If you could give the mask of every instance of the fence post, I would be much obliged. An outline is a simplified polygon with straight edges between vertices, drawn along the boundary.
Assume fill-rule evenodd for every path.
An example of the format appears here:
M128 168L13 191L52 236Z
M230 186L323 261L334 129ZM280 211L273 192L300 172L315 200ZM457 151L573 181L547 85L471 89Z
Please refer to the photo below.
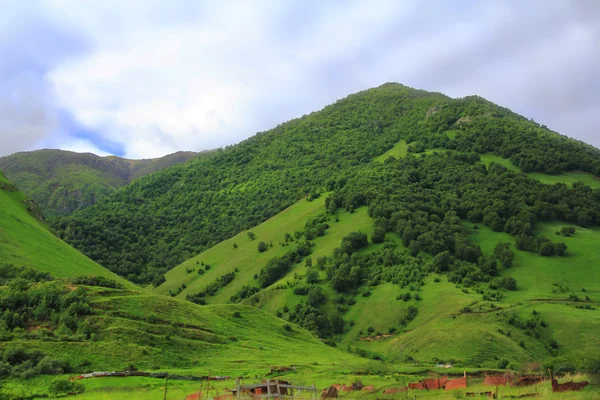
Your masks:
M165 382L164 395L163 399L165 400L167 399L167 395L168 379L168 372L165 379Z

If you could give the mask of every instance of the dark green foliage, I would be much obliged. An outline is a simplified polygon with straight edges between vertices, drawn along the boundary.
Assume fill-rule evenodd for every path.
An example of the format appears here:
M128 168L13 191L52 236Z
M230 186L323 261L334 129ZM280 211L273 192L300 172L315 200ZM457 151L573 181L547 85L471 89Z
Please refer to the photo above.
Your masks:
M82 285L102 287L118 289L123 289L124 285L108 278L101 276L79 276L68 279L69 282L75 285Z
M298 304L293 312L289 314L290 321L294 322L307 329L313 332L322 338L329 338L335 335L343 333L344 325L344 321L342 317L337 314L329 314L316 307L304 304Z
M562 236L569 237L575 234L576 230L576 228L571 226L564 226L563 228L562 226L560 233Z
M204 290L194 294L190 294L186 296L186 300L196 303L201 304L198 302L206 296L214 296L218 290L227 285L234 280L235 276L235 272L231 272L223 275L218 278L213 282L206 286Z
M45 326L39 333L50 338L55 337L62 340L79 340L88 339L93 330L82 317L92 311L84 289L80 288L73 290L67 289L63 283L53 281L49 275L25 268L20 268L3 264L0 268L0 281L8 285L8 289L0 292L0 333L6 341L19 336L22 331L32 325ZM77 331L83 335L73 335Z
M258 250L260 253L264 252L268 250L268 246L264 241L263 243L262 241L258 243Z
M444 271L448 270L450 265L452 256L451 256L450 252L446 250L440 253L435 256L433 262L438 272Z
M510 244L506 243L500 243L495 246L494 252L494 256L499 260L503 267L507 268L511 267L513 262L514 256L514 252L510 248Z
M336 250L346 253L348 255L368 245L368 240L366 234L361 232L352 232L342 239L341 247Z
M54 396L73 394L79 394L85 392L85 386L78 382L64 379L60 379L52 382L49 387L49 392Z
M329 220L329 216L325 214L320 214L319 216L310 219L306 222L304 231L304 235L306 240L311 240L317 237L320 237L324 235L327 229L329 229L329 224L326 222Z
M315 270L311 268L312 269L308 269L306 274L305 279L308 284L311 284L318 283L319 279L319 275L318 271Z
M268 262L266 266L262 268L257 278L261 287L265 288L278 280L286 274L291 268L293 264L301 262L301 258L310 254L311 250L311 242L302 242L293 250L289 251L281 257L275 257Z
M72 371L71 367L68 362L52 359L39 350L30 350L18 345L9 344L2 352L2 361L0 361L0 378L12 377L18 379L27 379L37 375L55 375L67 373Z
M256 238L256 234L250 231L247 234L247 235L250 240L254 240Z
M321 287L317 286L312 286L308 292L306 303L308 306L317 307L322 304L326 302L326 298Z
M307 285L298 285L294 287L293 293L297 295L304 295L308 294L309 290L311 286Z
M499 289L503 288L512 291L517 289L517 283L515 279L511 277L499 277L492 280L489 285L490 288L496 290L494 289Z
M230 301L233 303L238 303L247 298L257 293L258 293L259 289L257 287L246 285L245 285L240 289L232 296L231 295Z

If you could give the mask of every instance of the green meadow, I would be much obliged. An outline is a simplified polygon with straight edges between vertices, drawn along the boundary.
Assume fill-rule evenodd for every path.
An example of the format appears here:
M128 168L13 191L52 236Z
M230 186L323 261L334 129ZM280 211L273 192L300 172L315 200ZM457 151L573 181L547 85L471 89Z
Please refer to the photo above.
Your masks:
M131 288L136 288L134 284L105 269L53 235L45 224L28 211L25 196L14 188L0 173L0 227L0 254L2 258L2 262L22 266L32 267L51 274L56 277L67 277L79 275L86 275L103 276L117 281Z

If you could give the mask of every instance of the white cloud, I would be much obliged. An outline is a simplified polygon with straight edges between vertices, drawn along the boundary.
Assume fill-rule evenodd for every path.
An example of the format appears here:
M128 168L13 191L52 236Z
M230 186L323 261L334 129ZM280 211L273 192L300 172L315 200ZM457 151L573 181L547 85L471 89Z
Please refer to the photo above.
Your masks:
M87 139L86 148L103 148L102 141L123 147L125 156L134 158L153 157L179 150L201 150L235 143L257 132L319 108L350 93L391 81L457 96L479 94L567 134L600 145L600 140L593 130L599 119L595 111L600 105L597 68L600 38L600 8L592 2L567 3L560 0L518 1L490 1L474 4L451 1L344 1L322 2L240 1L204 2L181 0L166 3L158 0L106 1L43 0L40 13L55 26L66 27L84 37L89 46L76 57L51 56L62 52L49 45L39 81L46 82L38 101L43 101L43 114L49 122L62 109L87 131L103 137ZM54 123L49 123L15 144L15 148L50 142L66 149L82 137L64 132ZM27 128L27 121L10 121L6 124ZM0 27L7 22L0 18Z

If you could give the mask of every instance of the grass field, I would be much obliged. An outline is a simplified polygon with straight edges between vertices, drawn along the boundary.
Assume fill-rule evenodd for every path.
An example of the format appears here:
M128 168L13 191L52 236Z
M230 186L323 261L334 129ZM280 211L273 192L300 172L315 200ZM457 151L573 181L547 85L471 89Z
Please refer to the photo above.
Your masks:
M379 156L374 158L374 161L379 162L383 162L391 156L397 158L402 158L406 156L408 152L408 144L403 139L397 143L390 149L383 154Z
M104 276L122 283L131 288L135 288L135 285L105 269L53 235L47 228L45 224L40 221L27 210L24 195L11 187L8 181L0 174L0 205L0 259L4 262L14 264L18 266L29 266L50 273L56 277L66 277L78 275L85 275Z

